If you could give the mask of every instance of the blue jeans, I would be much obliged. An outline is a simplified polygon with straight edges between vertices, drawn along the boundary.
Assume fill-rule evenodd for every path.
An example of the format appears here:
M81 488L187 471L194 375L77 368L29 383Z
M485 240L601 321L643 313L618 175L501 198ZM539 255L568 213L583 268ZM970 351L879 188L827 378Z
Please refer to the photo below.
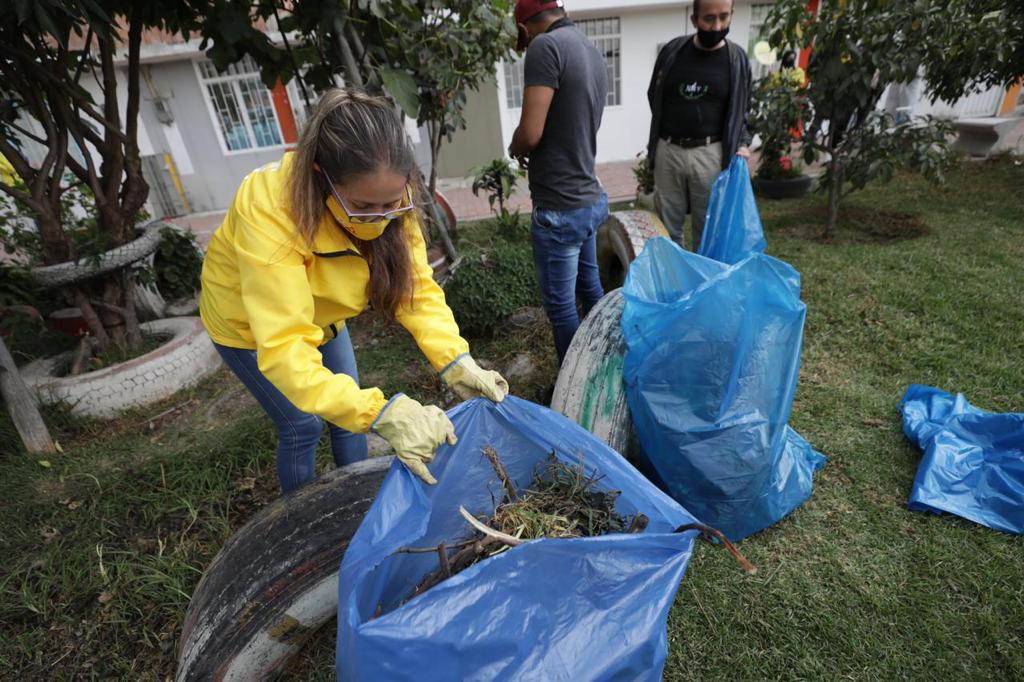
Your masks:
M565 211L534 207L531 229L534 263L540 287L543 305L552 326L555 345L560 364L580 323L576 305L578 296L584 317L604 294L600 282L596 254L596 230L608 216L608 195L602 194L601 198L591 206Z
M286 493L313 479L315 475L315 453L323 428L324 421L321 417L303 412L296 407L259 371L256 351L226 347L215 343L215 347L226 364L248 389L273 421L278 431L277 470L282 491ZM342 327L336 338L319 347L325 367L335 373L342 373L352 377L358 384L358 375L354 353L347 327ZM336 467L366 459L368 450L365 434L352 433L328 423L333 457Z

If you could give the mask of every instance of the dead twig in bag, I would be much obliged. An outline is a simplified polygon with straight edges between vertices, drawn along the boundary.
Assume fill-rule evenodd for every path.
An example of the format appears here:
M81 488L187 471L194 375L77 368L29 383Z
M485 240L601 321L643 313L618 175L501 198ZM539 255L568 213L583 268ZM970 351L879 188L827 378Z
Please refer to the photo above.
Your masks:
M459 512L473 530L471 538L449 545L444 541L433 547L403 547L392 553L437 553L439 567L425 576L410 596L401 602L403 604L476 563L533 539L544 538L575 538L617 533L639 533L646 529L650 519L639 513L631 519L624 518L614 511L619 491L600 491L593 488L604 476L585 474L582 457L577 465L564 464L552 453L536 470L530 487L519 492L493 447L486 447L483 451L499 479L506 494L505 500L497 503L490 519L485 522L460 505Z

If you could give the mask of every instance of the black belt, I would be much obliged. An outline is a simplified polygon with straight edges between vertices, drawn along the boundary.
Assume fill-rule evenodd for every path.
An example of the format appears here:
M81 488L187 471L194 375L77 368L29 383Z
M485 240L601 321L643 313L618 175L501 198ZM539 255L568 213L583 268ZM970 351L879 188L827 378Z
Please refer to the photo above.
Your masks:
M661 138L671 144L685 148L691 148L705 146L721 141L721 136L711 136L691 138L692 137L677 137L667 136Z

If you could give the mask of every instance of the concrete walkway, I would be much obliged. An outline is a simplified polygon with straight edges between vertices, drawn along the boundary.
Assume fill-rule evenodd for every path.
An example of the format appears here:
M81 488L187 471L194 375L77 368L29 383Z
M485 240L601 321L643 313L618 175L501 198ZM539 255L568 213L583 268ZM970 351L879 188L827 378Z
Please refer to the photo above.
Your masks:
M489 207L486 194L482 191L480 196L474 196L471 189L472 178L464 179L446 179L438 181L438 188L448 200L459 221L486 218L493 214ZM637 161L626 160L598 164L596 169L598 177L611 202L636 198L636 189L637 183L632 171ZM525 214L532 210L527 181L522 178L507 205L510 210L519 210Z

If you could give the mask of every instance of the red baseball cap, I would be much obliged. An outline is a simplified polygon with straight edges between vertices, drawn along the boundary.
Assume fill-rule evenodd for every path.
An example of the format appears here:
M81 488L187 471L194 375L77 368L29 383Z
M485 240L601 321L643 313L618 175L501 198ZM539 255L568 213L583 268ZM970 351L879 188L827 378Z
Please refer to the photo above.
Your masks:
M516 0L514 8L514 17L517 25L524 24L539 13L548 9L561 8L564 6L562 0ZM526 46L526 36L520 31L517 43L517 50L523 50Z

